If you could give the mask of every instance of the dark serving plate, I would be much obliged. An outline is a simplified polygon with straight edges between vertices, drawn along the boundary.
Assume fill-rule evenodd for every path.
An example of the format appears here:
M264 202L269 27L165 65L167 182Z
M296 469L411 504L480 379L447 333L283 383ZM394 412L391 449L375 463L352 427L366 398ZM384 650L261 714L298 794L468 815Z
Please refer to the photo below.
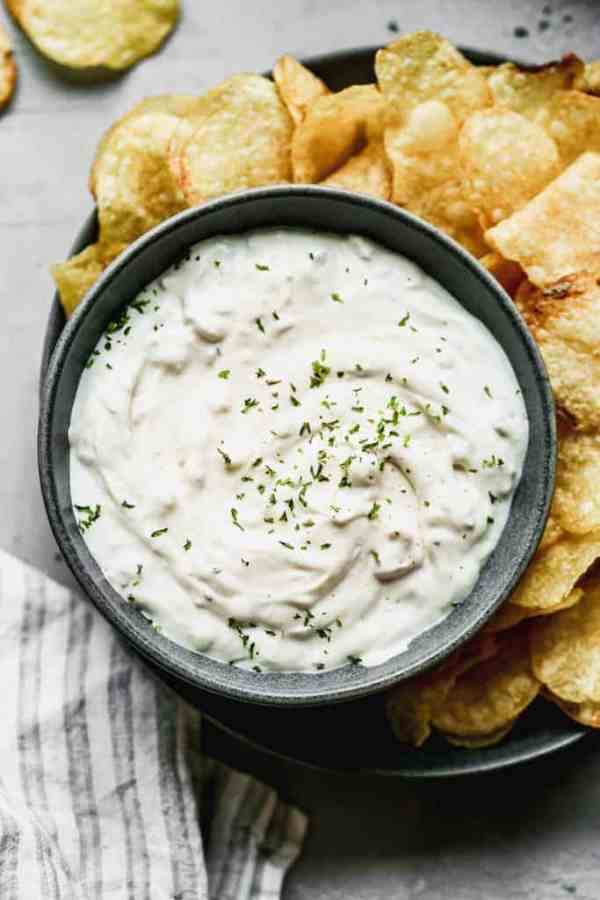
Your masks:
M448 746L441 738L434 738L419 750L404 748L395 741L385 719L382 696L378 695L334 705L314 708L269 708L251 705L203 691L178 678L158 672L177 692L203 711L220 729L267 752L315 767L333 770L371 772L409 777L441 777L496 769L545 755L574 742L587 733L586 729L567 719L558 710L542 701L537 702L520 721L509 737L498 746L479 750L465 750ZM375 47L339 52L305 62L333 88L339 89L353 83L365 83L373 80L373 58ZM61 307L55 296L45 335L41 377L43 383L52 351L65 323ZM97 221L94 213L84 225L73 248L74 254L97 238ZM466 51L473 61L482 64L498 63L499 59L488 54Z

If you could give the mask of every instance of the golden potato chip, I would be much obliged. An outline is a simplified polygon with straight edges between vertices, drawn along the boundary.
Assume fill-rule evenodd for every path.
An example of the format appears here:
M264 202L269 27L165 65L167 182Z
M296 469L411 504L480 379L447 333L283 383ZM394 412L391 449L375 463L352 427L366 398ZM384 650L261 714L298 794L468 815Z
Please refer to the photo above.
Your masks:
M549 691L545 691L544 696L548 699L553 702L567 715L581 724L594 728L600 728L600 703L589 702L579 703L572 703L564 701L557 697Z
M521 115L508 109L491 108L473 113L466 121L459 135L459 159L464 178L464 191L467 200L479 213L483 227L487 227L504 219L521 208L561 172L558 151L553 141L540 126Z
M51 271L65 312L68 317L73 313L76 307L112 260L125 248L126 244L106 245L96 243L86 248L80 253L64 262L53 265Z
M101 240L109 242L131 242L148 230L185 207L185 200L168 164L167 156L170 140L180 120L177 116L162 112L149 112L124 119L112 132L97 156L92 173L92 184L97 200Z
M533 623L530 631L532 667L536 675L549 691L562 700L572 703L592 703L600 706L600 582L596 581L584 586L584 595L578 604L551 617L540 619Z
M283 101L295 124L299 125L304 119L309 109L319 97L330 93L325 83L292 56L284 55L277 62L273 70L273 77Z
M576 534L581 534L600 529L600 435L575 432L560 440L554 502L555 515L565 531Z
M111 69L125 69L155 51L173 28L179 14L179 0L76 0L6 0L8 8L29 38L39 51L59 64L73 68L105 67Z
M443 663L432 670L400 684L387 696L386 711L391 727L398 740L418 746L422 745L431 733L431 721L435 711L442 706L449 692L459 675L482 660L490 658L496 652L496 643L492 635L477 636L467 645L449 656Z
M371 195L384 200L389 200L391 196L391 176L383 145L375 141L370 143L361 151L349 159L347 163L327 178L322 184L341 187L346 189Z
M169 145L169 159L171 170L189 205L194 205L236 190L289 181L291 177L290 147L293 129L293 122L273 82L261 76L241 74L231 77L195 101L187 116L181 119Z
M583 154L522 209L486 232L486 241L504 257L519 262L533 283L542 287L551 285L568 275L586 270L593 272L597 271L600 257L600 154L589 152Z
M144 115L166 114L180 118L184 117L191 110L196 99L195 95L179 94L165 94L146 98L139 102L130 110L116 121L104 134L97 148L90 174L89 183L90 190L95 199L97 199L97 174L103 163L104 154L111 151L113 141L121 142L123 134L127 134L131 121Z
M443 230L478 257L487 252L482 231L477 217L464 196L463 176L458 159L458 125L448 109L443 103L433 100L416 107L408 114L403 127L385 129L385 149L392 168L392 201Z
M580 580L600 556L600 532L596 531L583 536L564 536L543 551L537 553L510 599L513 604L530 609L549 610L563 603Z
M444 736L445 740L452 745L462 747L469 749L478 749L495 745L501 741L512 729L516 721L516 717L505 726L495 731L485 735L469 736L453 735L445 733Z
M7 33L0 22L0 110L8 104L15 88L17 77L17 67Z
M554 141L557 147L562 164L568 165L585 151L600 152L600 98L579 91L571 90L556 92L538 116L537 121Z
M318 183L340 168L369 140L376 140L381 133L384 102L375 85L358 85L320 98L311 106L304 120L295 130L292 143L292 162L294 181L298 183Z
M508 727L514 720L536 697L540 688L540 683L531 670L527 633L509 633L499 641L498 652L493 657L478 664L468 670L457 679L441 707L434 712L431 723L445 735L456 740L460 738L486 738Z
M525 278L525 274L519 264L505 259L499 254L495 252L491 252L482 257L479 261L496 279L510 296L514 298L520 285Z
M495 68L488 78L488 83L492 91L495 104L514 111L535 121L541 110L551 99L555 92L572 88L581 77L584 70L583 62L573 54L569 54L559 61L535 67L522 68L512 63L505 63Z
M435 100L445 104L458 125L473 111L492 104L492 97L485 76L460 53L450 42L438 35L428 31L417 31L403 37L377 52L375 62L377 80L390 109L390 124L401 125L407 114L416 107L428 101Z
M600 288L595 278L584 274L579 276L571 276L544 290L536 289L526 281L518 289L516 300L540 348L546 364L559 410L567 415L571 425L580 430L588 430L600 427Z

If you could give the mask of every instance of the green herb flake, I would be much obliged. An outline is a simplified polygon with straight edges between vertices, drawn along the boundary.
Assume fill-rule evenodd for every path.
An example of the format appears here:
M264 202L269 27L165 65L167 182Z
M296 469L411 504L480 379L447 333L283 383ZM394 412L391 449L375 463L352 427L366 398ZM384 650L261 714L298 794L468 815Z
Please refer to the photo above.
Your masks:
M254 320L256 325L260 332L264 334L265 333L265 329L263 325L262 321L260 317L258 317Z
M223 369L218 373L218 377L223 380L225 380L229 379L231 372L231 370L227 369Z
M229 466L232 462L230 456L219 448L217 448L217 452L220 454L224 461L225 465Z
M372 521L378 518L381 507L378 503L374 502L371 509L368 514L367 518Z
M490 388L489 385L485 385L484 387L484 391L486 395L490 398L493 396Z
M192 543L190 539L188 538L187 538L183 546L184 551L188 552L192 547Z
M240 523L238 519L239 514L237 508L230 508L230 514L233 524L238 528L243 531L245 530Z
M165 528L158 529L152 532L150 536L151 538L155 538L160 536L168 532L168 527L163 527Z
M123 500L121 505L123 508L130 509L134 509L135 505L128 502L127 500Z
M410 313L408 311L398 323L399 327L405 327L408 322L410 317Z
M332 292L330 296L333 301L337 303L344 303L343 299L338 292Z
M255 266L258 271L270 271L270 267L267 265L256 263Z

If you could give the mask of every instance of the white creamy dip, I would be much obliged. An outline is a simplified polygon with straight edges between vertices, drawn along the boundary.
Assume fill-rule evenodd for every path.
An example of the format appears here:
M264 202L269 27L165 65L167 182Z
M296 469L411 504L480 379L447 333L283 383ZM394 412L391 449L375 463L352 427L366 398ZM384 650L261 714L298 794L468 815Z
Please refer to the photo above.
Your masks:
M520 475L528 440L528 422L514 373L498 342L436 282L405 258L360 237L279 228L207 240L143 291L99 342L78 387L69 434L71 493L76 515L90 551L115 589L154 621L172 640L221 660L258 670L319 671L348 663L379 664L400 651L467 597L501 534Z

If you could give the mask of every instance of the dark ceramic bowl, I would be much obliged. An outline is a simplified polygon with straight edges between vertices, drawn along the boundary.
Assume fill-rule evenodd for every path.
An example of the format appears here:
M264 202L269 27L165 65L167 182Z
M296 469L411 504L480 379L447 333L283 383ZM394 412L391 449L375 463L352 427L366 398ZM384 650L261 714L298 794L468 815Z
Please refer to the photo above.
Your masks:
M55 347L42 391L39 425L39 468L44 499L54 535L77 580L99 609L134 647L168 676L178 678L196 687L234 699L274 705L314 705L356 698L381 690L438 662L478 630L512 590L536 549L546 520L553 489L556 443L553 400L544 366L535 345L509 297L469 254L434 228L390 204L342 191L309 186L282 186L239 193L181 213L145 235L123 253L93 287L63 331ZM108 583L80 535L71 505L67 433L76 389L84 365L104 329L125 303L184 254L190 245L210 236L276 225L295 225L343 233L360 233L412 259L434 277L470 312L484 323L504 349L517 376L529 416L530 436L523 474L501 539L484 567L470 596L443 621L414 640L406 651L375 667L348 666L324 673L254 673L235 668L186 649L155 632L144 617L120 597Z

